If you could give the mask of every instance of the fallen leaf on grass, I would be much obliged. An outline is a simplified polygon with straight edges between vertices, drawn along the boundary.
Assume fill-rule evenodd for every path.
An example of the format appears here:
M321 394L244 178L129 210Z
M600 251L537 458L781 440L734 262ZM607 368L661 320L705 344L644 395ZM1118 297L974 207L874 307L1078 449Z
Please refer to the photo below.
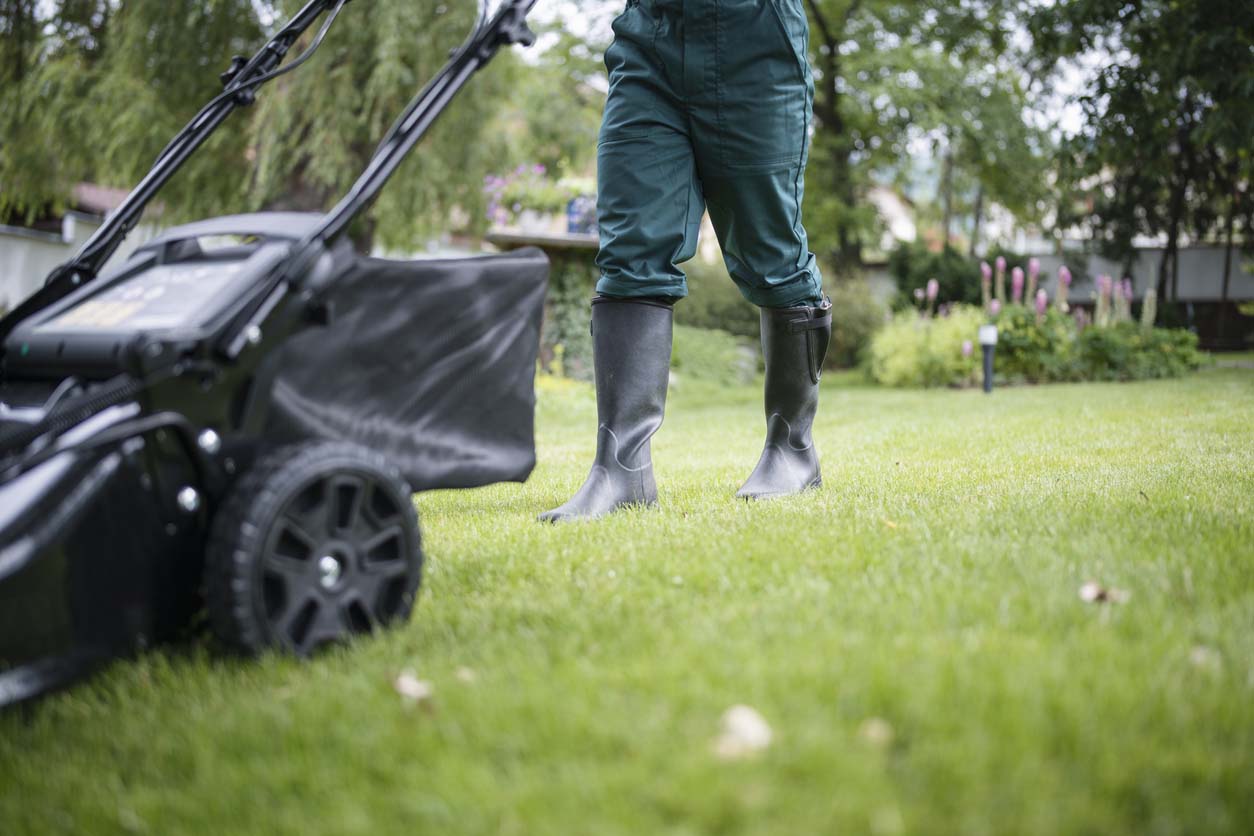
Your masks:
M1190 662L1197 668L1212 671L1218 671L1221 666L1221 658L1219 653L1215 650L1209 647L1201 645L1197 645L1192 648L1189 655Z
M1130 597L1130 593L1124 590L1105 587L1095 581L1089 581L1082 585L1079 591L1079 598L1088 603L1125 603Z
M864 741L878 747L888 746L894 738L894 730L890 723L880 717L872 717L865 720L859 729L858 734Z
M898 524L895 522L885 517L882 520L883 524L890 529L894 530L898 528Z
M714 743L714 753L723 760L736 760L750 757L766 749L771 743L773 735L770 726L762 715L750 706L738 705L730 708L723 714L721 722L721 733Z
M461 667L457 669L455 676L461 683L470 684L477 680L477 675L475 671L466 667Z
M430 683L419 679L411 672L407 671L397 676L393 684L395 689L405 702L412 705L421 705L429 709L434 692Z
M896 836L904 831L904 822L900 811L892 807L886 807L875 811L871 819L871 831L878 836Z

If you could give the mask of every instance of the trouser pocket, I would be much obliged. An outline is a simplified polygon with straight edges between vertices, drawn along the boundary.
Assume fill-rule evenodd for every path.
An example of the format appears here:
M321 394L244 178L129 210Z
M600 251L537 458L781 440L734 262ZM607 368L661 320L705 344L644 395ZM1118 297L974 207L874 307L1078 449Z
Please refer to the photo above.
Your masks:
M809 35L808 21L800 0L763 0L769 7L777 28L787 47L793 55L799 78L804 84L809 85L813 82L808 59Z

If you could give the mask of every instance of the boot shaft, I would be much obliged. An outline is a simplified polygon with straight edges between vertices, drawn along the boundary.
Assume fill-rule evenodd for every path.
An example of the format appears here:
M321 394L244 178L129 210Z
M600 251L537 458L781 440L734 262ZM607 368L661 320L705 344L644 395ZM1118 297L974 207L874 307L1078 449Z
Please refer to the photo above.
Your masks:
M668 386L673 334L673 311L668 304L644 300L597 297L592 302L592 330L599 427L597 460L603 461L605 455L614 456L623 467L634 468L648 462L650 439L662 423ZM604 449L609 444L615 449Z
M791 441L794 446L809 444L810 429L817 410L819 381L831 336L831 303L827 299L822 307L763 308L761 312L761 336L766 368L765 395L765 409L771 440L778 442Z

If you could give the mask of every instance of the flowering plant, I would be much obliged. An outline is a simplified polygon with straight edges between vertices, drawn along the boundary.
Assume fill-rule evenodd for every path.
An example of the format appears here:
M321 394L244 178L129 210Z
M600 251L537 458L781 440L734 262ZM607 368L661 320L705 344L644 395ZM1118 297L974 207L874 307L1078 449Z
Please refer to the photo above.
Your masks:
M1059 310L1065 313L1069 312L1068 296L1073 277L1071 272L1066 265L1061 265L1058 270L1058 286L1056 303Z
M525 211L529 210L542 214L552 214L564 212L570 200L592 191L590 184L578 179L555 180L549 177L545 165L536 164L519 166L504 176L492 175L485 177L483 189L488 198L487 219L495 225L507 225L514 221Z

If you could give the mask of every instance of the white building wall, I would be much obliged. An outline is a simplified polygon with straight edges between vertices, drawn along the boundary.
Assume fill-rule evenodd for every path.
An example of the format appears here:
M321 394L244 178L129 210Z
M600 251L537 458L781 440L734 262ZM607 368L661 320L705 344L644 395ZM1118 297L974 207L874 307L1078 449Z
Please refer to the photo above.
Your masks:
M0 309L10 310L42 286L49 273L74 255L101 224L98 217L71 211L63 220L61 235L22 228L0 225ZM133 231L114 256L111 263L127 257L139 246L154 237L156 229L141 225Z
M1179 259L1180 269L1178 297L1181 302L1218 302L1221 298L1225 247L1200 245L1181 249ZM1095 276L1107 273L1118 279L1123 277L1122 264L1095 256L1076 253L1063 255L1038 255L1042 265L1042 284L1053 298L1056 292L1057 269L1063 262L1076 274L1070 294L1072 301L1085 302L1095 294ZM1135 297L1141 298L1146 290L1157 286L1158 272L1163 250L1159 247L1139 251L1130 273L1133 280ZM1254 301L1254 272L1250 271L1252 266L1237 250L1233 255L1229 284L1229 300L1234 301Z

